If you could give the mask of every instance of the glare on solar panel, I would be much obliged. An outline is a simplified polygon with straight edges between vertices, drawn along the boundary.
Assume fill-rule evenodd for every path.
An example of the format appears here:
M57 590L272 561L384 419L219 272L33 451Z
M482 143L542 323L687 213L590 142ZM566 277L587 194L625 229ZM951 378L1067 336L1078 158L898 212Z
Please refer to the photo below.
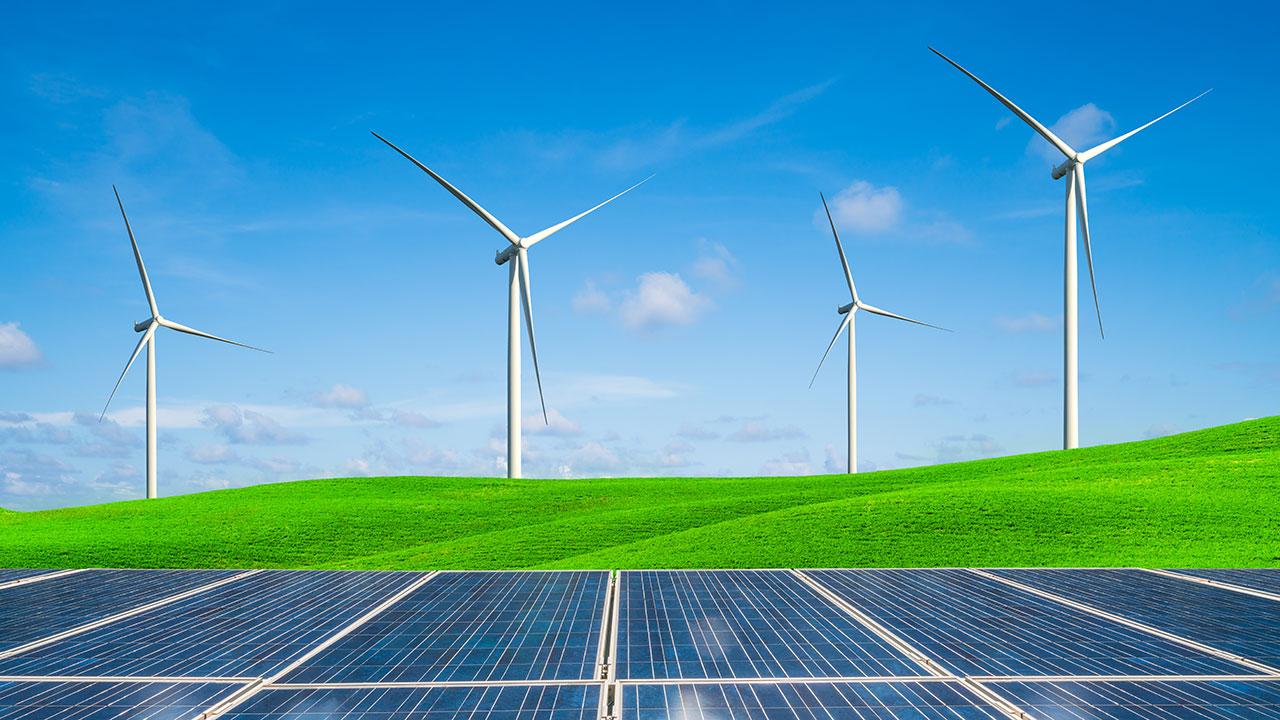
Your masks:
M282 667L422 575L418 573L279 571L265 571L191 597L1 660L0 675L49 676L201 677L260 677Z
M109 720L115 718L127 718L131 720L180 720L197 717L203 710L242 689L243 685L229 683L115 682L25 682L0 682L0 720Z
M287 674L281 681L291 683L344 682L468 682L596 679L603 610L610 575L606 571L541 572L447 572L438 574L383 613Z
M1260 569L1209 569L1179 570L1173 571L1180 574L1193 576L1263 592L1280 595L1280 568L1262 568Z
M891 682L741 683L638 685L621 685L619 720L666 720L670 718L718 720L745 718L796 718L800 719L867 718L926 720L1007 720L1005 716L958 682L922 681Z
M544 720L594 720L598 718L601 688L600 684L558 685L528 685L424 687L311 688L307 689L269 689L260 692L222 716L222 720L283 720L287 718L341 718L349 720L514 720L521 718Z
M236 571L218 570L178 571L170 570L88 570L51 579L0 589L0 652L138 607L235 575Z
M1165 720L1274 720L1280 717L1280 681L1272 680L1191 681L1175 680L1171 681L1118 681L988 682L984 684L1032 715L1047 718L1087 718L1091 720L1131 720L1135 718L1160 718Z
M618 594L617 677L626 679L915 676L927 675L925 670L788 571L719 570L715 571L625 571L620 573Z
M1280 602L1264 598L1139 570L1117 569L1095 569L1085 570L1054 569L1050 570L997 570L992 573L1176 635L1274 667L1280 667Z
M1008 586L963 570L843 570L805 571L814 579L956 674L1022 676L1045 675L1236 675L1257 673L1247 667Z

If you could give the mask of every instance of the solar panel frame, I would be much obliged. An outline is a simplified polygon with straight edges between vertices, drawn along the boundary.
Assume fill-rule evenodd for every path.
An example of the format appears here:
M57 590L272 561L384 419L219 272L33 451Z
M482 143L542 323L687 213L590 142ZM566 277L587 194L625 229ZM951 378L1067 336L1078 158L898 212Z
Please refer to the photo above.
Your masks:
M9 652L24 645L87 625L236 575L240 571L228 570L86 570L75 573L0 589L0 653Z
M804 571L810 577L952 673L960 676L1105 675L1257 675L1256 670L1038 596L961 569L867 569Z
M1170 571L1182 575L1188 575L1202 579L1237 586L1243 588L1280 596L1280 568L1273 568L1231 569L1218 568L1214 569L1179 569Z
M43 575L51 574L59 571L48 569L31 569L5 568L0 570L0 585L2 585L20 580L28 580Z
M227 711L219 720L283 720L287 718L341 717L345 720L446 720L511 720L515 718L536 718L540 720L598 720L605 686L599 682L582 683L425 686L408 687L404 686L269 688L260 691Z
M982 683L1035 717L1058 718L1076 717L1094 720L1129 720L1140 717L1158 717L1164 720L1280 720L1280 679L1253 678L1248 680L1122 680L988 681Z
M0 681L0 720L44 720L51 717L60 720L102 720L106 718L128 718L132 720L180 720L194 717L207 708L230 697L245 687L243 683L209 682L88 682L60 681Z
M958 681L935 678L920 678L915 680L811 682L800 681L756 682L723 681L700 683L620 683L616 715L616 720L663 720L674 717L686 719L793 718L814 720L845 717L884 718L908 717L914 720L1009 720L1005 714Z
M1096 569L1004 569L990 571L993 575L1015 581L1234 655L1238 655L1274 668L1280 668L1280 602L1266 598L1140 570L1100 568Z
M791 677L922 677L930 674L923 667L787 570L652 570L619 572L619 618L616 627L616 677L623 680L668 679ZM666 596L670 598L655 606L653 599ZM638 605L643 615L632 612Z
M487 682L598 681L609 573L604 571L442 571L377 617L284 675L282 683L381 682Z
M0 676L55 676L262 677L286 665L423 574L410 572L263 571L220 587L0 660Z

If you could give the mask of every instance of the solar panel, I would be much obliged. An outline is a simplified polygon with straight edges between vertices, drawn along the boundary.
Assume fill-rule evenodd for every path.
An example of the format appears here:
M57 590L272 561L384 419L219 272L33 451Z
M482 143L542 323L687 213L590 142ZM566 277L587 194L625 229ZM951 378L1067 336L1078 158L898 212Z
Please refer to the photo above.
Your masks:
M1175 570L1178 574L1190 575L1246 588L1280 595L1280 569L1272 568L1264 569L1209 569Z
M618 594L617 677L627 679L918 676L927 674L922 668L787 571L718 570L714 571L627 571L620 574Z
M366 572L266 571L0 661L0 675L160 677L255 677L269 675L422 576L418 573Z
M738 718L789 718L823 720L846 718L933 720L1006 720L1005 716L958 682L922 681L892 682L794 683L622 685L618 720L665 720L678 717L684 720Z
M0 584L22 579L55 572L54 570L40 569L0 569Z
M189 571L158 570L89 570L56 578L0 589L0 650L7 650L43 638L231 576L237 571L211 570Z
M374 619L289 673L283 680L290 683L403 681L408 682L460 681L467 682L595 679L609 575L606 571L540 572L446 572L436 576Z
M1280 602L1268 599L1138 570L1112 569L1080 570L1000 570L993 573L1183 637L1269 665L1280 666Z
M806 571L810 576L948 669L962 675L1232 675L1256 673L1246 667L1034 595L963 570L842 570Z
M600 684L584 685L529 685L422 687L391 687L271 689L260 692L222 716L222 720L265 720L311 718L341 718L345 720L463 720L513 720L526 718L540 720L596 720L599 716Z
M1241 681L1110 681L990 682L985 684L1035 717L1050 718L1086 718L1090 720L1132 720L1136 718L1159 718L1166 720L1260 720L1280 718L1280 682L1273 680Z
M177 720L196 717L201 711L242 688L242 684L205 682L191 683L153 682L0 682L0 720L110 720L120 718L131 720Z

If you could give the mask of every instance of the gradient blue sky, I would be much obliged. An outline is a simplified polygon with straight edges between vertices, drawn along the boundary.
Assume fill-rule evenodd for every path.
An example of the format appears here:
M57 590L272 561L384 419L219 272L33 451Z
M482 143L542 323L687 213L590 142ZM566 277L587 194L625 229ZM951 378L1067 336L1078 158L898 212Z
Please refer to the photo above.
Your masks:
M552 428L527 423L526 474L542 476L816 473L844 465L844 379L839 355L805 388L847 297L829 233L818 220L820 190L833 197L863 299L956 330L950 335L872 317L859 322L863 468L888 468L1054 448L1060 443L1062 183L1050 181L1048 147L971 82L926 51L935 44L1081 146L1134 127L1211 86L1215 92L1090 165L1091 209L1107 339L1100 341L1082 291L1082 443L1127 441L1278 412L1280 378L1280 246L1274 184L1280 70L1272 50L1278 11L1265 4L1162 5L1134 9L1115 3L960 10L953 3L748 9L736 3L644 7L415 4L318 9L311 3L258 3L219 13L154 6L64 3L56 13L32 4L7 8L0 26L0 182L0 506L27 509L141 496L143 368L131 371L104 424L96 417L136 339L131 326L147 312L110 186L119 185L167 317L276 351L269 356L166 332L159 339L161 494L288 479L359 474L500 474L504 444L505 272L491 261L502 240L431 181L368 134L375 128L451 179L518 232L529 233L576 213L652 172L652 182L533 251L535 307ZM537 412L531 373L526 375L525 409Z

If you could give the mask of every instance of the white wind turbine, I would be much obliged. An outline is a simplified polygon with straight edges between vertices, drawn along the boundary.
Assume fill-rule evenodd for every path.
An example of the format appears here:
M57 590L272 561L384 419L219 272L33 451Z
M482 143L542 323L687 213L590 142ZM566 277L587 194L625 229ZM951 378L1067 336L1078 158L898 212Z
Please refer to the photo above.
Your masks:
M1071 175L1065 185L1064 318L1064 420L1063 449L1073 449L1079 446L1078 392L1078 309L1077 210L1083 229L1083 238L1100 333L1105 338L1092 259L1084 166L1086 162L1204 96L1208 90L1136 129L1081 152L1076 151L1047 128L985 82L931 46L933 52L977 83L1064 155L1066 160L1052 170L1051 177L1055 180Z
M556 233L646 182L651 176L591 208L573 217L526 237L518 236L494 216L457 188L406 152L373 131L374 136L411 162L437 182L505 238L510 245L497 252L495 261L499 266L509 261L508 310L507 471L510 478L522 478L521 429L521 382L520 313L522 308L529 339L544 422L549 422L541 384L532 312L528 249L540 241Z
M112 186L131 242L133 253L149 306L151 316L145 320L134 324L134 331L143 334L115 385L100 417L101 421L126 374L145 345L147 350L146 411L146 498L152 499L157 497L157 465L156 438L157 434L155 337L158 328L163 327L187 334L264 352L271 352L265 350L209 334L169 320L161 315L135 238L117 190Z
M851 296L851 302L838 308L837 312L844 317L821 359L810 383L811 388L828 354L847 327L849 334L848 365L848 420L847 424L848 440L848 471L851 475L857 472L857 389L855 315L860 310L877 315L950 332L950 330L896 314L862 302L858 295L842 245L824 196L819 193L834 236L842 268Z

